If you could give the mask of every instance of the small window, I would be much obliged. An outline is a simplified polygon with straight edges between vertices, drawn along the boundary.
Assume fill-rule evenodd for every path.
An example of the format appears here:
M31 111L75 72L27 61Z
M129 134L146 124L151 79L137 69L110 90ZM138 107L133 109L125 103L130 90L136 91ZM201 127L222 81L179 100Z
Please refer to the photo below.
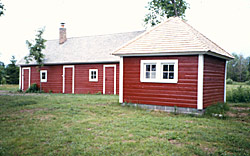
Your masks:
M146 71L145 74L146 74L145 77L147 79L155 79L156 77L156 64L145 64Z
M47 82L47 70L41 70L40 73L40 78L41 82Z
M89 69L89 81L98 81L98 69Z
M178 79L178 60L141 60L141 71L140 76L141 82L151 82L168 83L177 83Z

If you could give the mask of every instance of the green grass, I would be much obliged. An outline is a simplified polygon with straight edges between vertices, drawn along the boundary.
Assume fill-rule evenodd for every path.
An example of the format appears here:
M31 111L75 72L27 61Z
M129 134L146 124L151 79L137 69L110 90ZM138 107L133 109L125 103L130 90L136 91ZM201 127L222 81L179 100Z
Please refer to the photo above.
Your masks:
M118 96L106 95L73 95L51 94L34 94L33 96L25 94L18 95L0 95L0 155L211 155L250 155L250 119L249 104L230 104L232 109L225 120L214 118L197 117L188 115L177 115L159 112L137 109L133 107L123 107L118 104Z
M241 86L244 88L250 88L250 85L246 85L245 83L241 82L234 82L234 84L226 84L227 90L228 91L232 91L230 90L236 89Z
M0 85L0 90L10 91L11 92L15 92L19 89L19 85L14 85L6 84L4 85Z

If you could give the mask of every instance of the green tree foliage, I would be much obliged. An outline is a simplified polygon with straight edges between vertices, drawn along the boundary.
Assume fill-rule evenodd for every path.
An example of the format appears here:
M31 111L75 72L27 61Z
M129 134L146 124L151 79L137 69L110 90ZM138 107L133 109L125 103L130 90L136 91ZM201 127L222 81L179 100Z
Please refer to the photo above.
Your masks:
M46 40L42 38L42 36L44 32L45 29L43 28L38 30L36 36L35 41L31 42L27 40L26 43L28 47L29 51L29 55L25 57L26 63L29 64L31 60L32 61L35 61L36 65L37 63L38 72L40 73L41 68L44 64L43 61L44 63L44 59L45 55L42 52L43 49L45 49L45 44ZM42 86L41 85L41 80L40 83L40 91Z
M249 74L250 73L248 69L249 63L249 62L246 57L245 59L244 56L240 54L240 55L233 53L232 55L236 58L228 62L227 67L227 78L229 78L233 80L234 81L240 82L244 82L250 79Z
M0 1L0 16L4 15L4 13L5 9L3 3L2 4L1 0Z
M179 17L184 18L185 16L185 12L189 5L185 0L151 0L146 8L148 8L149 12L144 19L145 25L149 25L153 26L157 24L162 22L165 18L174 17Z
M7 84L18 84L19 82L19 67L16 66L16 63L17 59L16 61L15 56L12 56L11 61L10 59L11 63L12 64L8 64L5 70L5 74L7 75L5 75Z
M0 61L0 84L4 84L5 82L5 67L4 63Z

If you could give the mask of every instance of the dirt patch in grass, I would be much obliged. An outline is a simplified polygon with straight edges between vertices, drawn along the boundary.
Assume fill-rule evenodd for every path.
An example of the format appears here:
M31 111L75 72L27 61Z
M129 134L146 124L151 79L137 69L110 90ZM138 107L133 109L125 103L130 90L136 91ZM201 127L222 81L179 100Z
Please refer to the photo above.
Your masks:
M241 111L250 110L250 108L244 107L231 107L231 109Z
M46 108L36 108L32 109L24 109L19 111L19 112L24 113L29 113L33 114L34 112L41 111L49 110Z
M49 114L48 115L40 116L37 118L42 121L47 120L51 120L49 119L55 118L55 115Z
M168 142L178 147L182 147L184 145L181 143L177 141L179 140L172 139L168 139Z
M208 153L213 153L217 150L216 149L215 147L210 147L203 145L200 146L202 150Z

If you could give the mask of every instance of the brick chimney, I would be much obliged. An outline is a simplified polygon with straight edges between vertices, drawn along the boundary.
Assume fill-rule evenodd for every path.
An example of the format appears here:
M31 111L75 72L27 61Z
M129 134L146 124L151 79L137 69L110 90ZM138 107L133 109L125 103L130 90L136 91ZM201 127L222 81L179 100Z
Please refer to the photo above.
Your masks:
M66 42L67 39L66 34L66 28L64 28L65 23L61 23L61 28L59 30L59 44L64 44L62 43Z

